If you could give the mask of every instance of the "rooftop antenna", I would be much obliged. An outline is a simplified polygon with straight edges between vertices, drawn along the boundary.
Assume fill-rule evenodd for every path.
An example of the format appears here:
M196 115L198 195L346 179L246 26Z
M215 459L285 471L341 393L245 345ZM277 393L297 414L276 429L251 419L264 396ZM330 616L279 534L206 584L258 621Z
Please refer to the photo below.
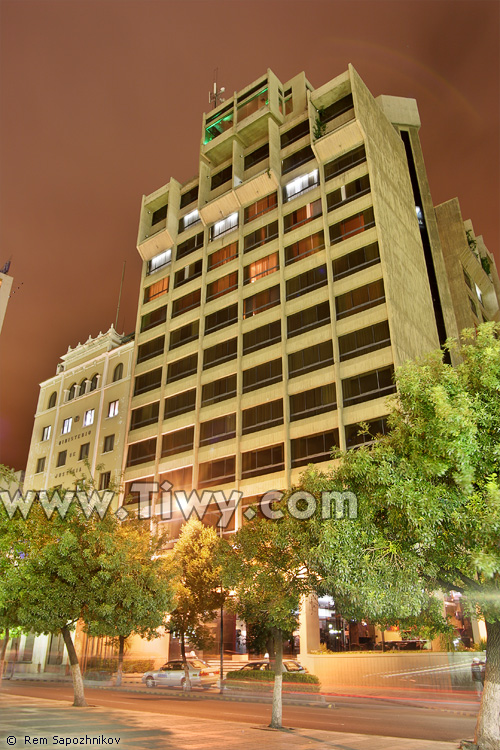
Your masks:
M116 315L115 326L114 326L116 331L118 331L118 321L121 299L122 291L125 273L126 263L124 260L123 265L122 276L121 281L118 300Z
M225 87L218 88L217 83L217 79L218 67L214 71L214 75L213 92L209 92L209 104L213 104L213 108L215 108L226 99L222 96L225 91Z

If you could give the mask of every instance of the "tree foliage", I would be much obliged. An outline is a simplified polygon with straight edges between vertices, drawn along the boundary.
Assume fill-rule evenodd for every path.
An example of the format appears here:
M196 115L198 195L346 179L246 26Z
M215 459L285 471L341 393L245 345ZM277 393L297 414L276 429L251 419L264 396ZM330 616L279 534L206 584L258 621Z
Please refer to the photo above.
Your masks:
M442 352L435 352L418 361L405 363L396 373L398 395L393 399L389 435L369 445L342 455L336 468L326 476L312 469L304 476L304 487L313 491L348 488L358 496L358 518L354 520L328 520L321 524L317 552L340 608L351 615L363 612L376 621L418 616L433 590L455 590L463 594L473 611L478 611L485 619L488 635L488 664L482 704L475 738L480 750L489 750L500 745L499 713L500 700L500 325L491 323L463 333L460 343L448 342L461 362L455 369L443 362Z

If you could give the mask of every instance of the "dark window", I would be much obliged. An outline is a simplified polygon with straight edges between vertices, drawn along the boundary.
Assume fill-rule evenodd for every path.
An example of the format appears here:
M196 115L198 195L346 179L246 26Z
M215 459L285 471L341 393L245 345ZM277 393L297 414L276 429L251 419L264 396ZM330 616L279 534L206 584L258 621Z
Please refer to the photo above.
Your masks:
M208 269L209 271L229 262L238 257L238 242L234 242L221 248L209 256L208 261Z
M387 367L360 374L356 376L342 380L343 402L344 406L348 406L366 401L375 399L396 392L396 387L393 380L394 369L392 365Z
M181 209L189 205L198 199L198 193L199 189L197 185L181 195L180 204Z
M330 310L329 301L324 302L296 313L287 317L287 334L289 338L296 336L305 332L322 326L330 322Z
M263 245L277 237L279 232L278 227L278 221L275 221L249 234L244 237L244 251L245 253L255 248Z
M370 228L375 226L373 208L369 208L364 211L349 217L342 221L330 226L330 242L332 245L340 242L349 237L353 236Z
M314 234L296 242L289 246L285 247L285 265L288 265L322 250L325 246L323 230Z
M306 119L294 127L287 131L281 135L281 147L282 149L291 144L302 138L310 133L309 123L309 119Z
M239 104L243 102L254 94L257 93L263 93L267 92L267 88L265 88L267 83L267 78L262 81L244 93L237 97L237 103Z
M238 285L238 271L234 271L234 272L215 280L207 285L206 298L207 302L222 296L236 289Z
M362 247L333 261L333 270L334 280L338 280L342 278L350 275L362 269L373 265L380 262L378 243L375 242L367 246Z
M326 265L322 265L307 271L286 281L286 297L287 301L308 293L314 290L321 288L327 284L327 274Z
M274 401L268 402L243 410L242 415L242 434L260 431L272 427L283 424L283 400L279 399Z
M236 414L232 413L204 422L200 423L200 446L211 444L234 438L236 434Z
M465 270L466 269L462 269L463 271L464 279L466 284L472 292L472 283L469 275L468 274Z
M172 318L176 317L186 312L199 306L201 299L201 290L198 289L174 301L172 307Z
M468 297L471 309L475 316L478 317L477 307L475 302L469 297Z
M244 267L244 285L255 282L259 279L264 277L275 271L279 270L279 256L277 251Z
M50 409L55 407L57 398L57 393L55 392L53 392L50 396L47 409Z
M384 288L383 280L380 279L362 287L357 288L335 298L337 319L341 319L378 305L385 301Z
M243 371L243 393L249 392L271 384L282 381L282 360L279 358L256 366Z
M235 374L229 376L206 384L202 386L202 406L204 406L230 399L236 395L236 387L237 379Z
M243 453L242 454L242 478L247 478L263 474L281 471L284 469L284 445L283 443Z
M36 472L34 473L41 473L44 471L46 458L42 457L37 460L36 468Z
M324 433L320 433L302 437L291 440L291 464L293 467L330 460L331 456L332 448L339 446L339 438L338 429Z
M388 321L381 322L339 337L339 341L340 361L344 361L360 355L364 355L376 350L386 347L390 344L390 338Z
M105 490L109 488L111 483L111 472L109 471L100 474L99 483L99 491L101 491Z
M163 335L159 337L140 345L138 348L137 363L140 363L163 353L164 349L165 336Z
M294 421L318 415L325 412L333 410L337 408L336 397L336 388L334 383L332 383L309 390L294 394L290 396L290 421Z
M253 151L244 157L244 171L252 167L256 164L268 158L269 156L269 145L270 144L266 143Z
M73 383L69 389L68 394L67 401L71 400L75 398L76 390L77 386L76 383Z
M366 161L366 154L364 145L362 145L326 164L324 169L325 175L325 180L327 181Z
M365 422L368 427L368 432L362 431L362 427L361 423L350 424L345 426L346 445L348 449L357 446L373 442L376 437L380 435L387 435L389 430L386 416L378 419Z
M282 174L284 175L290 172L296 168L306 163L314 158L314 154L310 145L309 144L282 160Z
M181 269L175 273L174 282L174 289L182 285L187 283L192 280L201 276L202 274L202 266L203 262L201 258L199 260Z
M169 349L172 350L197 339L199 335L199 320L195 320L188 324L172 331L171 330L170 336Z
M353 101L352 94L350 94L334 102L327 107L321 110L320 117L321 122L325 124L353 108Z
M231 180L232 176L232 165L228 165L227 167L221 170L211 177L211 191L217 188Z
M156 437L155 437L130 445L128 449L127 463L127 467L154 460L156 453Z
M123 377L123 363L120 363L114 368L112 382L116 382L122 379Z
M369 176L365 175L341 187L327 195L327 209L329 212L370 192L370 185Z
M221 342L214 346L204 350L203 365L203 369L205 370L236 358L237 356L237 337L229 340Z
M168 364L167 375L167 383L171 383L196 373L197 369L197 361L198 355L195 353L184 358Z
M167 315L167 305L156 309L147 314L142 316L141 321L141 326L140 331L143 332L152 329L152 328L165 323Z
M235 304L225 307L205 317L205 335L221 329L238 321L238 305L236 302Z
M191 389L191 390L176 394L165 399L164 414L165 419L185 413L187 413L195 409L196 403L196 389Z
M203 240L204 234L201 232L178 245L176 255L177 261L198 249L203 247Z
M57 467L64 466L66 462L67 452L68 451L63 451L59 452L56 465Z
M159 411L159 402L154 402L145 406L132 410L131 415L130 431L134 430L150 424L156 423L158 421Z
M267 196L258 200L244 209L244 222L245 224L250 222L259 216L264 214L276 208L277 206L277 193L275 192Z
M144 291L144 297L143 301L146 303L161 296L162 296L168 292L169 282L169 276L167 276L162 279L147 287Z
M256 350L261 349L281 341L281 320L277 320L255 329L254 329L243 334L243 353L244 355Z
M98 374L94 374L90 382L89 391L90 392L91 392L97 389L98 381Z
M104 438L103 451L104 453L109 452L111 452L114 448L114 438L115 438L114 434L110 435L109 435Z
M134 396L153 390L161 386L162 376L162 367L156 369L140 375L135 378L134 389Z
M280 289L278 284L276 286L266 289L250 297L248 297L243 301L244 307L244 319L248 318L273 307L280 304Z
M194 426L189 426L173 432L163 435L162 440L162 449L161 456L165 457L193 449L194 437Z
M309 204L307 204L296 209L290 213L284 216L284 232L286 233L293 230L302 225L308 223L321 215L322 211L321 199L318 199Z
M231 456L199 464L199 486L202 487L220 484L230 482L235 480L235 456Z
M89 454L90 447L90 443L86 443L81 445L80 444L79 459L80 460L84 460L88 458Z
M327 340L288 355L288 359L289 379L312 371L334 364L333 351L333 345L331 340Z
M153 212L151 222L152 226L153 226L162 221L166 219L168 207L166 203L165 205L160 207Z

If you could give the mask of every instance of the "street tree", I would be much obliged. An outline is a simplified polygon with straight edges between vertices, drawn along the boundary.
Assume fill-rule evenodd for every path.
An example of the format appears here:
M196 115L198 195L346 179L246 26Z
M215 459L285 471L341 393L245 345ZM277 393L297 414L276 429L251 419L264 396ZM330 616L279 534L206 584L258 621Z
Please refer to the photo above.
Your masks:
M304 476L303 487L316 494L326 489L354 491L358 501L358 519L331 519L321 522L317 550L327 584L333 589L340 609L351 615L363 614L375 621L416 617L423 609L430 593L437 590L461 592L471 611L484 618L487 634L487 664L485 684L475 734L475 746L481 750L500 748L500 391L500 325L490 323L462 333L461 342L449 342L461 363L455 368L444 363L440 350L414 362L406 362L396 373L398 392L392 403L388 435L339 457L339 462L332 471L323 475L311 468Z
M167 559L168 574L173 586L173 602L167 627L171 633L179 637L185 676L183 683L183 691L189 691L191 687L186 651L187 642L200 649L207 648L213 641L208 624L213 621L226 596L221 585L221 569L218 560L218 553L221 542L214 528L204 526L198 519L192 518L182 527L177 543Z
M173 594L163 551L167 535L159 533L156 528L151 529L149 521L129 520L115 525L113 538L108 540L108 553L102 556L99 585L106 594L105 598L96 597L85 613L85 628L91 636L106 636L118 639L118 667L115 684L120 686L122 679L125 640L134 634L150 640L161 636L161 628L165 625L166 614L172 606Z
M320 581L310 566L310 526L290 516L283 508L281 520L271 521L256 517L241 527L225 546L222 559L223 577L224 583L232 592L230 607L248 622L264 625L272 631L274 638L274 680L271 727L282 728L282 707L283 637L296 630L301 599L317 590ZM281 511L280 507L276 505L276 512Z

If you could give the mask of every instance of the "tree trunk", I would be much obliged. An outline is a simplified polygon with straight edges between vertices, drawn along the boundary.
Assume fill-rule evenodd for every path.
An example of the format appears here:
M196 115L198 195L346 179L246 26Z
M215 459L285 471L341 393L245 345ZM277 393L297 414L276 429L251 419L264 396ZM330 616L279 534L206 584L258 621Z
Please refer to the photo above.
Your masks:
M8 643L9 639L9 629L7 626L5 629L5 633L0 654L0 685L1 687L3 677L5 661L5 657Z
M500 746L500 722L499 718L500 708L500 622L486 622L487 636L487 660L485 680L475 734L475 740L478 750L498 750Z
M282 682L283 660L283 634L281 630L276 629L274 642L275 646L274 673L275 673L273 694L272 711L272 715L270 727L278 729L282 729Z
M183 691L188 693L191 689L191 684L189 672L189 666L187 662L185 646L185 636L183 631L181 634L181 652L184 669L184 674L185 674L183 686Z
M83 707L88 705L85 699L83 682L78 659L70 631L67 625L61 629L61 631L68 654L70 663L73 683L74 695L74 701L73 705L79 707Z
M382 647L382 651L384 654L385 650L385 632L383 628L381 630Z
M125 636L119 635L119 646L118 661L118 665L116 677L115 686L119 686L122 684L123 664L124 650L125 640Z

